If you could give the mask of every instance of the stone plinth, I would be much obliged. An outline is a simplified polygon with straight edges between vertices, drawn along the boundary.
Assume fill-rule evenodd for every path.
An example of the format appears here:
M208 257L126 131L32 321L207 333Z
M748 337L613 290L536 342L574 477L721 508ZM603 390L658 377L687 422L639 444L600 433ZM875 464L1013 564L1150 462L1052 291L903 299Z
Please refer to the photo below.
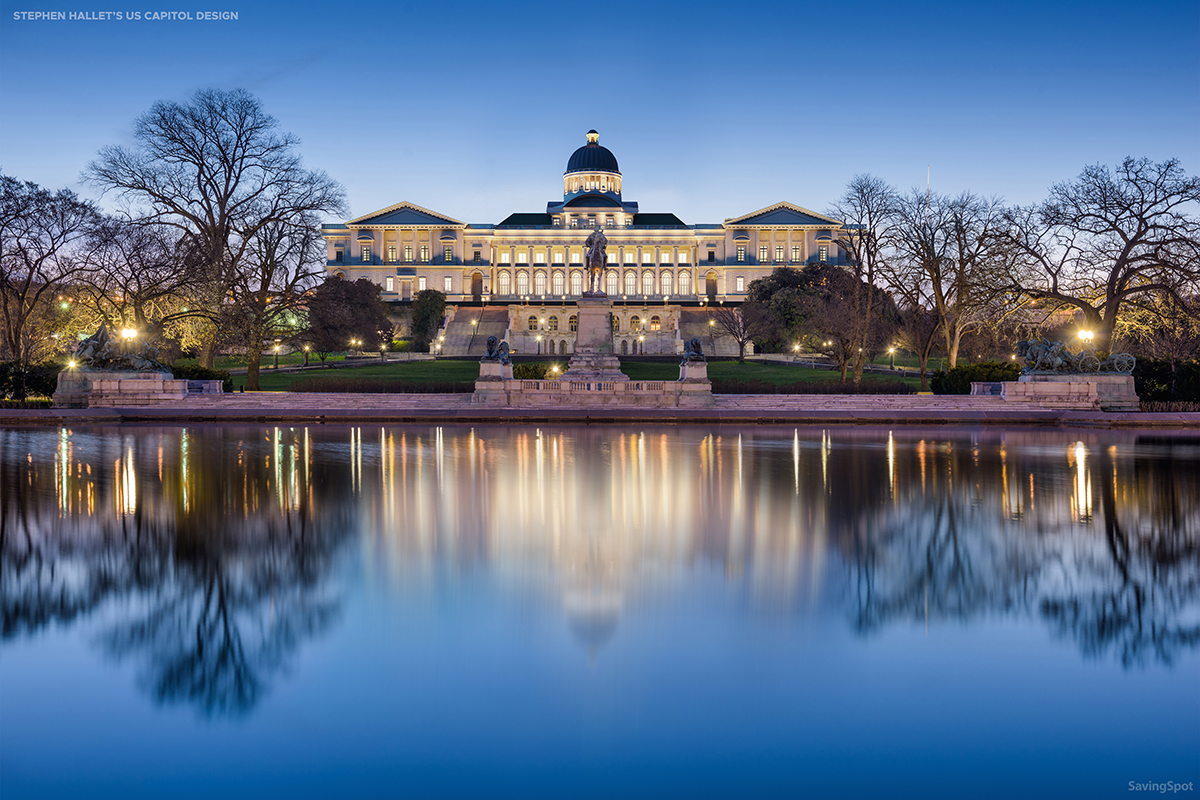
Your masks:
M680 367L680 381L689 382L702 382L711 386L711 383L707 377L707 363L703 361L684 361Z
M619 360L613 354L611 320L611 303L607 296L593 297L584 296L577 301L577 327L575 348L562 381L627 381L628 377L621 372Z
M505 364L498 361L480 361L480 375L476 382L472 402L490 405L508 405L507 385L513 382L513 367L511 363Z
M76 408L118 407L152 405L159 402L183 399L187 394L188 381L174 379L170 373L156 372L65 370L59 374L57 386L53 399L55 407Z
M710 383L698 381L645 381L563 380L509 380L501 382L477 382L472 402L476 404L524 407L596 408L601 407L624 408L710 408L715 404Z
M1140 408L1133 377L1129 375L1113 374L1038 374L1022 375L1017 382L1004 382L1001 395L1006 401L1031 403L1046 408L1115 411L1135 411Z

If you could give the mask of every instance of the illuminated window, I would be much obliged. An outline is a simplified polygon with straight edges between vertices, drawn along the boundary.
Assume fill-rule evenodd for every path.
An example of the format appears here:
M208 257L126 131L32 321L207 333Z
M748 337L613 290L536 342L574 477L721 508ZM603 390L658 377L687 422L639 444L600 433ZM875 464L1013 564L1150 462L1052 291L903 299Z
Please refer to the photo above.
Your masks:
M361 249L361 261L364 263L371 263L371 246L363 246Z
M635 263L636 259L635 253L631 250L627 250L624 255L624 259L626 264L631 264Z
M737 262L745 262L746 258L746 247L743 245L738 245L736 249L736 258Z
M453 246L444 246L443 253L443 262L447 264L453 263Z
M577 316L573 315L569 317L569 331L576 332L578 328L578 320Z
M630 217L626 217L625 222L625 228L633 228L633 218L631 215Z
M548 331L559 331L559 320L557 316L551 316L548 321Z
M444 276L444 292L449 294L452 290L452 276Z
M612 318L612 333L619 333L620 329L620 322L619 318L614 314Z
M784 259L784 246L780 245L776 245L776 261L781 263Z
M388 255L387 257L389 262L395 262L396 260L397 249L395 245L388 245Z
M672 263L672 258L671 253L669 249L663 249L660 254L660 264L668 264Z
M661 328L661 320L659 316L656 315L651 317L650 321L649 326L650 331L659 331Z
M570 228L578 228L578 218L574 217L570 217Z
M686 248L679 251L678 263L682 265L688 264L690 260L690 248Z
M509 295L511 292L511 279L509 271L501 271L498 276L498 286L497 290L499 295Z
M795 263L800 261L800 247L793 244L792 249L792 262Z
M518 249L516 252L516 259L517 263L524 264L530 263L529 255L529 251L525 249Z
M768 249L768 245L760 245L759 250L759 263L767 263L769 258Z
M606 260L608 264L618 264L616 252L610 252L605 255L607 256Z
M385 290L388 292L395 292L395 278L390 276L385 278Z
M606 284L605 293L614 295L619 293L619 277L617 271L608 271L606 277Z
M636 271L630 270L625 272L624 278L625 290L625 294L631 295L636 293Z
M691 274L687 271L683 271L679 273L678 286L678 292L682 295L691 295Z
M672 273L668 271L663 271L660 276L660 294L664 296L672 294L673 284L673 277Z
M525 295L529 293L529 277L527 272L523 270L517 272L516 287L517 294L521 295Z
M615 220L613 216L610 215L605 217L605 223L606 227L611 228L615 227Z
M547 287L546 272L539 270L534 273L534 294L543 295L546 293Z
M553 228L557 228L561 227L561 217L555 216L552 221L553 221Z
M423 291L427 289L427 278L423 276L418 278L418 290Z
M825 263L828 259L828 246L823 245L818 247L819 255L819 261Z
M481 251L475 250L473 253L473 259L474 263L479 264L481 263Z
M736 278L736 292L744 292L744 277L740 276Z
M413 253L413 249L411 245L406 245L404 248L404 259L406 263L412 262Z
M654 292L654 274L650 271L645 271L642 275L642 294L647 295L652 295Z
M578 295L582 294L583 288L583 276L581 272L577 271L572 271L570 278L570 291L572 295Z
M552 283L551 290L553 294L560 295L565 294L565 277L562 271L555 271L552 276Z
M420 252L420 259L421 263L428 263L430 258L429 249L429 245L421 245Z
M565 263L563 259L563 251L557 251L557 250L553 252L553 259L552 263L557 264L561 264Z
M510 263L510 253L506 252L500 252L500 263L505 264Z
M539 249L534 252L534 257L535 263L540 264L546 264L546 250Z
M642 264L653 264L653 253L651 249L647 249L643 251L642 258Z
M527 329L530 331L534 331L538 330L538 318L532 315L527 318Z
M630 318L630 330L633 332L637 332L641 330L641 320L639 316L635 315Z

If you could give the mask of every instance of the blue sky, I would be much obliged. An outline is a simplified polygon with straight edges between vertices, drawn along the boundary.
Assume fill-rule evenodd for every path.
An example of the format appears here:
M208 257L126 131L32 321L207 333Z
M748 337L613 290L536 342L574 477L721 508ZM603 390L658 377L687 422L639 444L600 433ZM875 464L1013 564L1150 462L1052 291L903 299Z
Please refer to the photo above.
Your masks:
M131 122L158 100L186 101L197 88L247 88L287 130L301 137L305 162L343 182L354 216L406 199L468 222L496 222L513 211L538 211L557 194L567 158L593 127L621 162L624 195L647 211L677 213L686 223L719 222L783 199L823 211L856 173L872 172L902 188L924 185L928 164L935 190L998 195L1013 203L1035 202L1053 182L1073 178L1087 163L1116 163L1126 155L1181 159L1188 173L1200 172L1200 2L839 3L590 3L365 2L273 4L243 0L167 5L156 10L237 10L238 21L33 21L13 19L18 11L152 11L155 5L3 1L0 19L0 168L16 177L96 196L77 176L102 145L130 142Z

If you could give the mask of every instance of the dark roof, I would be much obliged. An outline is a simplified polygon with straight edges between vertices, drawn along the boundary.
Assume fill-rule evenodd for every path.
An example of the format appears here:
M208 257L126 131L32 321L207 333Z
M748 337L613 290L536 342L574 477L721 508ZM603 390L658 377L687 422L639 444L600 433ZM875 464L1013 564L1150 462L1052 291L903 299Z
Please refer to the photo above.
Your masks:
M592 193L587 193L575 197L564 203L564 207L595 206L619 207L622 205L617 200L607 195Z
M634 215L634 221L633 223L635 227L647 226L658 227L677 227L684 228L688 227L675 215L670 213L639 213Z
M545 213L513 213L495 227L515 227L544 226L548 227L552 225L551 215Z
M617 160L610 150L598 144L598 134L593 130L588 132L588 143L576 150L570 157L564 174L589 171L602 171L620 173Z

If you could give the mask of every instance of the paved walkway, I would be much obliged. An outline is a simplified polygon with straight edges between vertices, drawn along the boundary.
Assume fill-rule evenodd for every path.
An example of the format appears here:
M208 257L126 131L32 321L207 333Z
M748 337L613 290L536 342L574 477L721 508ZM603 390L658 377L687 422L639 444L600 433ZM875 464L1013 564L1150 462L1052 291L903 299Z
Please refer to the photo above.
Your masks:
M23 425L276 422L287 423L427 422L516 423L537 422L608 423L649 422L672 424L715 423L744 424L880 424L1055 425L1066 426L1200 428L1200 413L1117 413L1020 406L997 397L910 395L715 395L715 406L707 409L603 407L496 407L473 404L471 394L334 394L261 392L202 396L150 406L104 409L0 410L0 425Z

